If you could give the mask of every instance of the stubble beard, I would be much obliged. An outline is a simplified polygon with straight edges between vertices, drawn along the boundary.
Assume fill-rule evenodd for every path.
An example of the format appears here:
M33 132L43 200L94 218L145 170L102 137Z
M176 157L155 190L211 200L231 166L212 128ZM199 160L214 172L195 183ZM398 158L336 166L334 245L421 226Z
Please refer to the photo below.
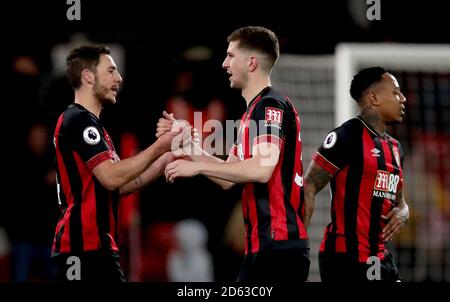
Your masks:
M98 85L98 83L97 81L94 85L94 96L103 106L108 105L112 105L116 103L116 99L114 98L108 97L107 95L110 90L104 86Z

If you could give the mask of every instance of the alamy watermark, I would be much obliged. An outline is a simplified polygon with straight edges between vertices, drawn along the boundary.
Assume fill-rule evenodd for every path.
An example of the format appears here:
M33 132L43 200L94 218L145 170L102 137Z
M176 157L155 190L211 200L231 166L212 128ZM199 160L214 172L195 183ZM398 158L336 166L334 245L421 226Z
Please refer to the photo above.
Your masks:
M381 280L381 265L380 258L376 256L371 256L367 258L366 264L371 266L367 269L366 276L369 281Z
M66 275L68 281L77 281L81 280L81 262L79 257L75 256L71 256L67 258L66 263L66 264L70 266L67 268Z
M67 20L72 21L77 20L77 21L81 20L81 0L66 0L66 4L69 5L70 5L66 13Z
M194 123L193 127L198 130L198 148L189 140L190 136L184 132L180 133L173 139L171 147L173 153L178 156L183 155L201 155L203 150L211 154L218 155L228 155L230 150L234 149L235 154L240 160L244 160L249 155L253 156L257 155L260 157L262 166L274 166L278 161L278 154L272 147L272 143L277 145L281 148L279 144L280 140L281 128L280 124L265 120L256 121L250 118L244 122L240 121L228 120L225 121L225 130L222 121L212 119L208 120L203 123L202 112L194 112ZM172 124L172 131L176 132L180 127L185 129L189 126L189 122L182 120L178 120ZM204 140L202 134L206 134Z
M369 5L370 5L367 10L366 16L369 21L380 20L381 20L381 0L366 0L366 4Z

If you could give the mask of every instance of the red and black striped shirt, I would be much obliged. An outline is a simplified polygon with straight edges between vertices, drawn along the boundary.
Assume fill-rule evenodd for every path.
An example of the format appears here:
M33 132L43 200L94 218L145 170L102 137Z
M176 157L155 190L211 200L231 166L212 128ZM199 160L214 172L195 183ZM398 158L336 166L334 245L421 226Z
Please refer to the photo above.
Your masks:
M332 175L331 184L331 223L326 227L320 250L321 253L347 253L357 261L366 263L368 256L377 256L382 260L385 256L387 250L382 238L382 230L386 223L380 216L385 215L396 205L396 195L403 185L403 176L402 172L403 152L398 141L387 135L380 135L359 116L348 121L328 134L323 143L313 157L314 161Z
M119 195L117 191L112 192L103 187L93 174L92 170L99 164L106 160L119 161L110 137L96 116L78 104L72 104L59 118L55 129L54 140L56 151L58 196L60 208L62 212L56 228L52 251L53 256L63 253L77 253L102 249L118 251L116 243L117 239L116 225Z
M243 195L243 211L246 234L245 239L245 253L255 253L263 249L271 249L297 247L308 247L307 234L303 223L304 203L303 180L303 172L301 156L302 148L300 133L300 120L294 107L289 99L271 88L267 87L251 101L241 120L237 140L230 153L242 160L252 158L252 148L261 142L270 142L278 144L280 148L280 156L270 179L267 183L249 183L245 184Z

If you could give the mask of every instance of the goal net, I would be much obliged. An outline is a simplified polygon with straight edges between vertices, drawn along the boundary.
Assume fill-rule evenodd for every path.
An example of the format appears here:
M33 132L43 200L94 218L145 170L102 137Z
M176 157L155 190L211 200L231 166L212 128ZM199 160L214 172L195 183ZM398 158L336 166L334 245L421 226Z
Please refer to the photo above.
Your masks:
M273 71L272 78L273 85L291 98L295 106L298 111L301 122L302 153L304 170L305 172L316 149L322 142L327 132L331 130L334 126L334 90L335 82L334 78L335 70L335 60L333 55L319 56L282 55ZM324 189L316 196L315 209L308 231L310 242L310 259L311 261L309 279L311 281L320 281L318 262L318 252L325 225L328 223L329 211L329 191Z

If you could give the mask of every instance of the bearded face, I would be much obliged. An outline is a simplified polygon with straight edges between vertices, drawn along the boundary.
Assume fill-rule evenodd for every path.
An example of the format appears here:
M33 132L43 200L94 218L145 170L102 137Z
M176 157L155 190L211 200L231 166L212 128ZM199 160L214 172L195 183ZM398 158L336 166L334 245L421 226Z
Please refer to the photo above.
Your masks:
M118 72L114 61L111 56L107 55L101 55L99 65L98 63L95 78L95 82L93 88L93 92L95 97L100 103L104 104L115 104L117 95L122 81L122 78Z

